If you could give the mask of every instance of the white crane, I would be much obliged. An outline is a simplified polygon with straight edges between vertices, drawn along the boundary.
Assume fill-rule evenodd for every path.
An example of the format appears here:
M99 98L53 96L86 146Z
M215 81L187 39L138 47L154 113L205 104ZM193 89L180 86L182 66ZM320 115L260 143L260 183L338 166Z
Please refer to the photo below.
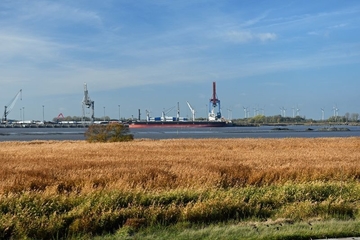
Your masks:
M91 106L91 123L93 123L95 119L94 118L94 101L91 100L88 94L87 85L88 84L84 83L84 97L82 102L83 116L83 122L85 119L85 107L90 108Z
M166 121L167 116L167 112L168 113L174 109L176 107L174 106L166 110L165 109L163 110L161 119L162 121Z
M187 104L192 114L192 121L195 121L195 111L192 107L188 101Z
M146 121L149 122L150 120L150 111L146 110L145 109L146 113Z
M4 108L3 122L7 122L7 118L8 114L9 114L15 105L17 100L18 100L19 96L21 101L22 99L22 89L20 89L20 90L15 96Z

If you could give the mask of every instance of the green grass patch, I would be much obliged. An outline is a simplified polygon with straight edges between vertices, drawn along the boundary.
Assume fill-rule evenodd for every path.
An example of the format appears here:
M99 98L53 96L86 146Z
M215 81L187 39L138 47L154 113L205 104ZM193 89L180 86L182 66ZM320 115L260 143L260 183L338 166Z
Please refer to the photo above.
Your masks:
M222 239L227 240L250 239L264 239L268 240L275 239L293 240L300 239L305 239L345 237L360 236L360 221L342 221L336 220L311 222L309 226L309 222L302 222L290 223L285 220L280 220L271 223L267 222L244 222L236 224L232 223L228 223L205 225L180 224L168 227L157 226L145 229L135 233L128 228L123 228L114 234L94 239L151 239L158 240L175 239L180 240L195 239Z
M155 191L124 192L120 191L97 191L84 195L79 193L47 195L42 192L31 191L14 194L5 194L0 196L0 239L20 238L39 239L84 238L92 236L110 236L118 238L140 238L171 235L166 239L174 238L183 239L239 239L239 234L245 238L261 239L262 235L271 237L265 239L304 239L303 236L310 237L335 236L360 236L359 230L360 183L314 182L302 184L292 184L222 189Z

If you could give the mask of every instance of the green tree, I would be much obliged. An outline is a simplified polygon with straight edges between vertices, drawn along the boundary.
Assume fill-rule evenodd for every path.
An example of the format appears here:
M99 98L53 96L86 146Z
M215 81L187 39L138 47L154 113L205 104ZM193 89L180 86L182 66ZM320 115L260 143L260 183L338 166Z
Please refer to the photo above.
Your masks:
M253 123L264 123L266 119L264 115L257 115L252 118L248 120L250 121L248 122Z
M132 141L134 138L132 134L129 134L129 128L126 126L122 124L118 123L111 123L109 124L93 124L89 127L85 133L86 140L89 142L113 142Z
M354 121L358 121L359 117L359 114L357 113L352 113L351 116L351 120Z

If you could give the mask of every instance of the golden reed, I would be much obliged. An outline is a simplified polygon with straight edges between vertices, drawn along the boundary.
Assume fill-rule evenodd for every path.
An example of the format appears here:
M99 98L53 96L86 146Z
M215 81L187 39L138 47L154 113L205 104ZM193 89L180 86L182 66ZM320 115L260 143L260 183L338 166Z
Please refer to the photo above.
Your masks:
M100 189L107 189L128 190L132 189L147 190L186 189L199 189L219 187L232 187L252 185L258 186L293 182L297 183L315 181L355 181L360 179L360 138L295 138L273 139L191 139L157 140L135 140L131 142L109 143L88 143L84 141L43 141L21 142L0 142L0 193L27 191L42 191L51 193L60 192L89 192Z

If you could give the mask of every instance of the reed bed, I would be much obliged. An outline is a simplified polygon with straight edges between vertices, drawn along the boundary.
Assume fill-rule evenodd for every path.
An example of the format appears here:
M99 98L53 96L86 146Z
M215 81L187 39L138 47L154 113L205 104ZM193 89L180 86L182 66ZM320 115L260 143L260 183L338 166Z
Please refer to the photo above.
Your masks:
M157 140L135 140L131 142L109 143L88 143L84 141L62 141L0 142L0 239L21 238L47 239L52 238L66 238L82 234L88 237L108 233L120 233L130 237L140 229L161 225L166 226L182 223L199 224L252 221L264 224L272 222L283 225L291 225L298 222L316 222L335 219L345 221L352 220L352 228L342 235L359 236L360 182L360 138L324 138L308 139L291 138L287 139L201 139ZM335 236L341 236L341 230ZM317 236L310 233L306 236Z
M217 187L225 188L229 187L258 186L278 184L283 184L287 182L302 183L312 181L356 181L360 179L360 138L323 138L319 139L212 139L200 140L196 139L166 140L136 140L132 142L120 143L98 143L90 144L80 141L66 141L62 142L46 141L22 142L8 142L0 143L0 193L30 190L36 190L52 192L73 191L90 192L97 188L125 190L143 189L148 190L181 189L199 189Z

